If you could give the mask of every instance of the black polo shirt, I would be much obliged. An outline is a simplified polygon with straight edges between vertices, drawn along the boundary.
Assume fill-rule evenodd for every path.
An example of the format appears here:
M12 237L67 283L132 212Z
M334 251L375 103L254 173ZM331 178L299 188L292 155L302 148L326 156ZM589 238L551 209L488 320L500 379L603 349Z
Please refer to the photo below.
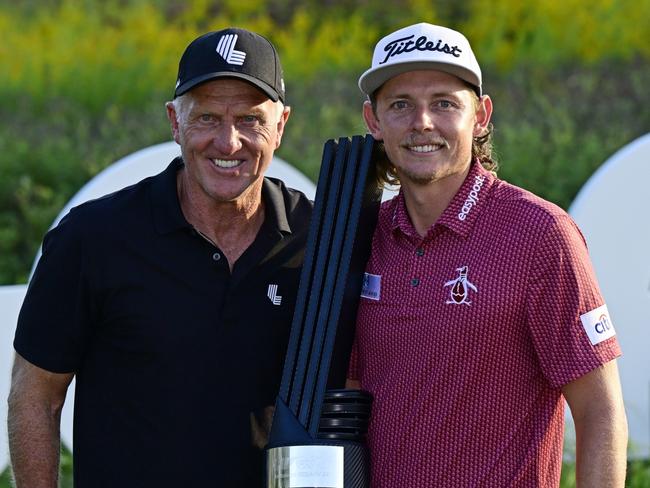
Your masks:
M299 279L312 203L301 193L287 188L278 180L266 178L262 189L266 217L256 239L235 264L232 274L222 252L196 232L182 216L176 192L176 173L184 164L177 158L164 172L113 194L75 207L45 238L42 255L21 310L14 345L18 353L37 366L53 372L76 372L74 464L75 487L184 487L263 486L263 455L250 444L250 412L274 402L280 379Z

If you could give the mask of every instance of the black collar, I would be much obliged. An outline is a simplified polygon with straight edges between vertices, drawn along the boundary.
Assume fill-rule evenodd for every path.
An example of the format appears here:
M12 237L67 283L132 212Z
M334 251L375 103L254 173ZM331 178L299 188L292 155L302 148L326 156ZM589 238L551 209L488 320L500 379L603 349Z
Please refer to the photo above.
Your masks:
M154 223L157 231L162 234L170 233L182 229L191 228L182 212L177 192L177 172L183 168L184 164L181 158L177 156L164 171L152 178L150 194ZM287 206L282 189L284 185L279 179L265 177L263 182L262 197L265 203L265 219L264 226L270 229L276 229L283 233L291 234L292 230L287 217Z

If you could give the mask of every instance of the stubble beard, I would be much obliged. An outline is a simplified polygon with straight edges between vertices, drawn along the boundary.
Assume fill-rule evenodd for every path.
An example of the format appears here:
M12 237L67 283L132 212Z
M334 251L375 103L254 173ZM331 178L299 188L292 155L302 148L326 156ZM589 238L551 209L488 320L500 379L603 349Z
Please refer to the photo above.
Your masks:
M411 171L407 169L398 171L400 181L408 181L417 186L425 186L440 180L444 178L449 175L447 171L436 171L429 173L419 173Z
M408 167L399 168L397 172L401 181L407 180L417 186L425 186L444 178L452 173L449 167L439 168L433 165L429 170L419 171L414 171ZM408 147L415 145L427 145L442 146L438 151L449 150L451 145L446 139L440 136L431 135L423 138L421 134L411 134L403 146Z

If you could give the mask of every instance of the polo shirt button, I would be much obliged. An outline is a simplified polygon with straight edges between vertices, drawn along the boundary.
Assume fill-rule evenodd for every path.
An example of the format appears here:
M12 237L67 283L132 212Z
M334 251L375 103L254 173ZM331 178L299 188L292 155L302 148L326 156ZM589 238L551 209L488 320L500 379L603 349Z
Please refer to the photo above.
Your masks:
M414 287L416 287L420 284L420 280L417 278L413 278L411 281L411 285Z
M222 258L221 257L220 253L216 252L215 252L212 257L214 261L218 261Z
M424 249L422 248L418 248L416 251L417 256L423 256L424 254Z

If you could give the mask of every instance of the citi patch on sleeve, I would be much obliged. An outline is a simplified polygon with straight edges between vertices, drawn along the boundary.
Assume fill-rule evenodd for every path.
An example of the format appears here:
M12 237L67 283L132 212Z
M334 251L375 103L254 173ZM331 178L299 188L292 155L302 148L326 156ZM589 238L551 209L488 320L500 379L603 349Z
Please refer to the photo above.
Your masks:
M582 324L593 346L616 335L614 327L608 312L606 304L603 305L580 316Z

